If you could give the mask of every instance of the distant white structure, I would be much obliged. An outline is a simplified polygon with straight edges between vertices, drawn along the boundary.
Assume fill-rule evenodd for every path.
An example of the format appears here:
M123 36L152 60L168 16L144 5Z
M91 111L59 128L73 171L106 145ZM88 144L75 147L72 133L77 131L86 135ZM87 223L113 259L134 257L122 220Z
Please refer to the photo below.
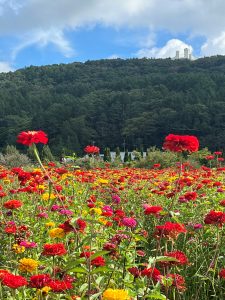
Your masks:
M175 59L179 59L179 51L176 51L176 54Z
M180 55L180 51L178 50L177 49L175 57L174 59L184 59L193 60L193 58L191 52L188 51L190 51L189 48L184 48L183 56Z

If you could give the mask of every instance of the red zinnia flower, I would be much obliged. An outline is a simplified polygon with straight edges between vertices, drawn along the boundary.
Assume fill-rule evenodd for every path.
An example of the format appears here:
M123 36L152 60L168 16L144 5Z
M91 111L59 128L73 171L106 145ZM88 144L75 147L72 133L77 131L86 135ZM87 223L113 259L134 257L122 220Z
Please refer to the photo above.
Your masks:
M20 143L24 145L29 146L33 144L33 143L37 144L38 143L47 144L48 140L46 133L42 131L28 131L26 132L24 131L20 133L17 138L17 143Z
M48 285L54 293L55 292L62 292L73 288L71 282L67 281L53 280L49 282Z
M77 219L76 224L76 230L77 230L82 233L83 233L87 225L85 221L81 219Z
M101 256L99 256L91 260L91 265L96 266L104 266L105 264L105 259Z
M155 206L143 205L144 209L144 214L147 215L153 214L154 215L158 215L161 210L162 212L163 208L160 206Z
M172 278L173 282L172 280L172 286L176 287L178 289L176 290L184 291L186 288L185 283L185 279L183 278L184 277L178 274L169 274L165 276L167 277L165 278Z
M56 244L45 244L44 247L44 252L43 250L42 255L49 256L53 256L57 255L60 256L66 254L67 252L65 248L64 244L60 243Z
M71 225L69 220L65 221L64 223L59 225L58 228L59 228L63 229L65 233L68 233L74 231L74 227Z
M225 278L225 269L221 269L219 273L219 277L221 278Z
M213 155L209 155L204 158L208 160L213 160L214 158L214 156Z
M6 202L2 205L6 208L9 209L16 209L21 207L22 206L22 202L18 200L10 200Z
M95 146L93 146L89 145L85 147L84 150L86 153L91 154L95 154L99 153L100 149L99 147Z
M148 278L152 278L154 282L155 281L158 281L160 277L160 275L161 275L159 270L155 268L145 268L145 269L141 271L141 276L147 276Z
M213 224L217 225L222 226L223 223L225 223L225 213L224 213L220 211L215 211L213 210L211 211L206 215L204 220L205 224Z
M0 280L2 280L6 274L9 274L9 271L1 269L0 270Z
M221 151L217 151L213 153L218 156L223 154L222 153Z
M128 271L136 278L140 277L141 275L141 271L136 267L130 267L132 268L128 268Z
M19 287L27 285L27 280L23 277L18 275L10 274L12 273L8 273L3 277L2 284L11 288L16 289Z
M184 225L183 224L168 222L167 221L164 225L160 225L156 226L155 235L160 238L161 237L167 238L171 238L173 239L177 238L180 233L186 233L187 231Z
M178 261L159 262L163 265L184 265L188 264L188 259L185 254L181 251L177 250L178 251L168 252L164 254L164 256L168 256L169 257L174 258Z
M163 145L163 147L165 150L169 150L173 152L184 152L182 151L194 152L198 151L199 146L199 142L197 138L198 137L193 136L185 135L184 136L180 135L169 134L165 139L165 141Z
M30 285L30 287L40 289L48 285L48 284L51 280L50 276L47 274L37 274L39 275L34 275L30 277L29 287Z

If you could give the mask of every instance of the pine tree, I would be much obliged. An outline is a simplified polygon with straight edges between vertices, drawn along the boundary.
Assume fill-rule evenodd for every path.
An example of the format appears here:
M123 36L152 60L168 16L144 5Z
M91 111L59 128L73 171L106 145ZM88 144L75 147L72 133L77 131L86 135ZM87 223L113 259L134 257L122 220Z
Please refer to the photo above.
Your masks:
M115 160L117 161L121 161L121 157L120 148L118 147L116 147L115 152Z
M48 145L44 145L42 151L41 156L43 160L43 161L47 162L52 161L54 161L54 156L53 156L51 151Z
M104 155L103 160L106 162L111 162L111 157L110 148L106 147L104 150Z

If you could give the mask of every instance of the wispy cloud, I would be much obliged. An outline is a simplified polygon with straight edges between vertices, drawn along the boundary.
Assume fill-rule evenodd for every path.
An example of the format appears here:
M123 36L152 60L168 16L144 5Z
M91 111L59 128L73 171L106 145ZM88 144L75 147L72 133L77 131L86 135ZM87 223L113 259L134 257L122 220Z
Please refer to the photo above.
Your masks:
M75 53L69 41L65 39L65 38L62 31L52 28L51 30L45 31L39 30L25 36L19 44L13 49L12 54L12 58L15 59L18 53L25 48L30 46L33 45L37 45L40 47L44 47L48 45L48 44L52 44L56 46L62 54L66 57L71 57Z

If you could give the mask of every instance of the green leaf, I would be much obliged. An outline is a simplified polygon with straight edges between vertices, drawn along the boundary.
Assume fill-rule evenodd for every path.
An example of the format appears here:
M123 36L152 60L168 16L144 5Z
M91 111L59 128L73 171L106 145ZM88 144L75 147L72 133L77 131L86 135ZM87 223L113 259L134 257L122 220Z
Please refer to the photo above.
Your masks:
M148 241L146 240L147 239L142 236L137 234L134 235L134 236L136 240L146 242L144 243L148 243Z
M103 272L110 272L113 270L111 268L103 266L104 267L98 267L91 272L91 274L95 274Z
M83 286L82 284L79 290L79 293L81 293L87 289L88 289L88 283L84 283Z
M101 292L94 294L90 297L90 300L93 300L98 298L98 296L99 296L103 293Z
M147 298L154 299L162 300L166 300L167 299L165 295L162 294L158 291L153 291L149 296L148 294Z
M65 270L67 271L67 272L71 270L78 265L82 263L86 263L86 259L84 258L79 258L81 259L76 259L73 261L71 261L67 262L67 264L66 268L69 268Z
M158 262L168 262L166 261L171 262L169 261L176 262L180 261L175 258L167 256L159 256L157 257L156 257L155 261Z
M91 256L90 258L91 260L95 259L95 258L109 253L111 251L101 250L103 251L98 251L92 255Z
M87 274L88 272L85 268L81 267L76 267L71 269L68 271L75 273L82 273Z
M105 276L100 276L96 279L95 280L96 284L99 285L102 280L103 280Z

